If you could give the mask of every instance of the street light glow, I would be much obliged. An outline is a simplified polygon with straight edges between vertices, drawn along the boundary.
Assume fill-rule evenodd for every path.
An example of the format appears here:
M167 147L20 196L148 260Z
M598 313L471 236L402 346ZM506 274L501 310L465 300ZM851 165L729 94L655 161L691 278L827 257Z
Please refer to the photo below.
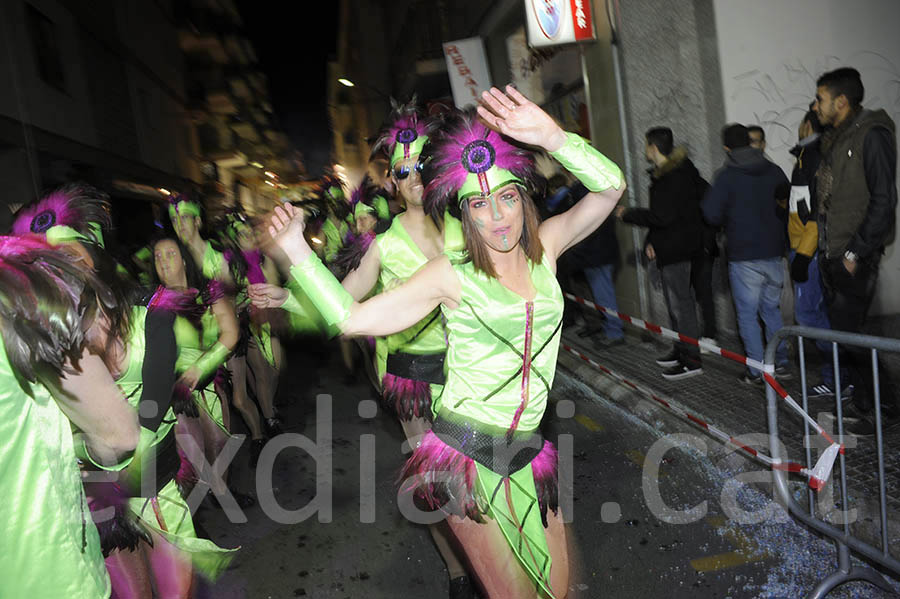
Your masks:
M168 190L164 188L158 188L157 191L163 195L168 196L172 195L170 194L172 193Z
M263 165L261 163L254 161L249 163L251 164L250 165L254 167L262 169L263 167Z
M265 183L273 187L275 187L275 185L272 181L268 180L266 180Z
M347 87L354 87L355 85L353 82L348 79L344 78L340 78L339 77L338 82Z
M278 178L277 177L277 176L274 172L270 171L265 171L264 174L268 177L272 179Z

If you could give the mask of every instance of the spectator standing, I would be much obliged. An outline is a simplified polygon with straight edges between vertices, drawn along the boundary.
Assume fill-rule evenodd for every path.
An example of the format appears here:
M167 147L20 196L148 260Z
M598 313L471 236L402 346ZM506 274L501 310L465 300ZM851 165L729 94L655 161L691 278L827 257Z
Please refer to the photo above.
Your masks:
M766 145L765 133L762 127L758 125L749 125L747 128L750 139L750 147L759 150L765 155Z
M852 68L841 68L822 75L817 82L816 98L813 108L822 124L832 128L822 135L822 161L816 175L816 194L818 201L818 241L820 256L820 267L829 319L834 329L852 332L862 332L876 287L880 261L886 245L893 241L897 200L896 177L896 131L894 123L884 110L862 109L864 88L858 71ZM852 403L844 411L845 420L852 419L847 429L856 434L872 434L874 430L874 397L872 363L868 351L848 348L845 356L855 387ZM882 412L891 427L900 423L900 408L885 369L879 367Z
M739 124L725 126L722 136L727 157L723 168L718 171L708 192L701 205L704 217L709 224L725 227L730 280L740 334L748 357L761 362L763 358L762 332L757 318L763 319L767 341L781 328L780 297L784 281L783 255L785 248L785 224L777 215L776 194L786 196L789 182L781 169L763 156L762 150L750 146L748 128ZM788 376L786 347L782 343L776 353L777 373L782 379ZM757 369L749 367L741 380L746 383L762 385L761 374Z
M816 205L814 193L815 174L821 159L819 142L822 128L814 112L808 111L798 129L799 141L789 152L796 158L791 177L791 190L788 211L788 228L790 272L793 281L795 322L800 325L824 329L831 329L827 315L818 262L818 228L816 220ZM823 382L808 389L808 397L824 397L833 396L835 392L835 377L831 362L831 344L823 341L816 342L824 360L821 372ZM842 375L843 396L854 389Z
M649 196L649 208L616 207L616 216L626 223L649 228L647 252L648 258L656 260L661 276L664 296L673 328L688 337L699 338L699 328L695 304L691 294L691 262L703 249L704 224L700 213L698 189L702 180L684 148L674 148L672 130L666 127L657 127L646 132L645 157L652 163ZM699 348L679 341L670 352L657 360L658 365L664 366L663 377L671 381L702 374Z
M614 282L615 271L620 257L615 228L616 224L615 219L607 218L598 229L564 255L558 268L559 277L563 278L581 270L590 286L594 302L599 305L618 311ZM563 187L547 200L548 207L552 213L561 213L574 205L589 192L582 183L577 182L570 187ZM599 349L607 349L625 344L625 336L622 323L617 317L605 316L603 331L605 338L593 337L593 345Z

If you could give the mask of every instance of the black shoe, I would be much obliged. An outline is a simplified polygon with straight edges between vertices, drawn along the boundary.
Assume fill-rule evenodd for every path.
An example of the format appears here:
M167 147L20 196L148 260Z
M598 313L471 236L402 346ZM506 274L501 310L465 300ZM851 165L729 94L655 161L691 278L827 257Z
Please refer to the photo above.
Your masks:
M265 419L264 426L266 434L269 438L273 438L283 433L282 424L281 420L276 416L274 417Z
M700 364L694 364L688 365L679 363L664 370L662 376L668 380L678 380L702 374L703 372L702 368Z
M775 367L774 378L777 380L782 381L789 380L793 379L793 374L786 365L784 365Z
M450 580L449 585L449 593L448 595L450 599L475 599L476 597L475 589L468 576L461 576Z
M762 378L758 376L754 376L748 373L744 373L739 379L742 383L759 388L764 388L765 384Z
M576 333L578 337L583 338L595 336L601 332L601 330L597 328L585 326Z
M842 417L845 423L858 421L867 419L871 417L871 410L865 410L860 408L857 402L852 399L842 399L841 404L841 411ZM830 415L835 418L837 414L837 409L836 406L831 408Z
M249 462L251 467L255 469L257 465L259 457L263 448L265 445L267 440L263 438L251 440L250 451L250 458Z
M657 358L656 361L657 364L662 367L672 367L680 364L679 356L677 350L673 349L666 354Z
M845 433L863 437L874 436L875 434L875 426L874 421L867 418L863 418L849 422L845 422L844 429Z
M827 398L834 397L835 393L835 387L834 383L828 384L823 383L818 385L812 386L807 389L807 397L810 399ZM842 401L852 397L855 389L853 384L846 384L841 392Z

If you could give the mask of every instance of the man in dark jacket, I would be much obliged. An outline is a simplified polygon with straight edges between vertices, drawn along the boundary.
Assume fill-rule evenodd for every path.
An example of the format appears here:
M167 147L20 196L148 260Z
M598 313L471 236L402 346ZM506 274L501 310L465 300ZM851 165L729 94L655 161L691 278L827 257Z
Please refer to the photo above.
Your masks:
M653 165L649 195L649 208L634 208L616 207L616 215L624 222L649 228L648 247L652 247L661 276L664 295L673 328L684 335L695 339L700 336L695 304L690 291L692 260L703 251L704 226L699 208L698 184L701 178L683 148L674 148L672 130L661 126L650 130L646 134L646 157ZM671 352L656 361L665 368L663 376L671 381L702 374L699 347L677 341Z
M813 108L822 124L830 127L821 140L822 161L816 175L816 191L818 202L818 240L821 272L832 329L861 333L876 287L880 260L886 245L893 241L897 202L895 125L884 110L867 110L860 107L865 91L858 71L851 68L841 68L823 75L817 82L816 100ZM868 350L848 347L845 358L855 387L853 404L844 409L844 416L854 418L847 429L857 434L872 434L874 430L872 364ZM900 422L900 405L884 369L879 367L882 413L891 426Z
M706 221L713 225L725 225L730 280L740 333L747 355L758 362L763 360L762 332L757 319L761 317L765 325L767 342L782 326L780 300L784 279L782 259L785 249L785 224L777 214L777 196L786 195L790 185L783 171L764 157L762 151L751 147L748 130L744 125L734 124L723 128L723 144L728 155L723 168L717 174L701 206ZM777 352L778 376L788 377L786 349L782 343ZM747 383L762 385L761 374L756 368L749 368L741 380Z
M790 151L796 160L791 176L791 188L787 223L790 269L794 292L794 318L798 325L830 330L818 262L818 227L816 218L815 177L820 161L820 139L822 128L815 113L811 109L805 116L798 129L799 141ZM832 352L831 343L817 340L816 344L822 355L823 363L821 370L822 382L809 387L807 391L810 398L829 397L835 394L835 379L831 356ZM841 369L842 397L847 397L853 392L853 385L849 383L848 371Z

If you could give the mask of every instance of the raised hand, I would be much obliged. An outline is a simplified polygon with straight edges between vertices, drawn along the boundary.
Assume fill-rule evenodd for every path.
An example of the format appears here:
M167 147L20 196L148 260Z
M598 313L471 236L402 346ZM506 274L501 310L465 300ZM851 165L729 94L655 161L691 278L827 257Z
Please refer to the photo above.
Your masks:
M566 142L565 133L552 117L537 105L529 100L511 85L507 85L505 92L493 87L489 90L482 92L482 103L477 109L479 116L492 128L505 135L525 144L537 146L549 151L558 150Z
M261 309L281 307L287 299L289 294L287 289L274 285L266 283L257 283L248 286L248 294L253 305Z
M290 261L295 264L303 260L312 253L303 235L305 226L304 221L305 217L304 212L289 203L285 203L281 206L276 207L271 217L268 231L275 245L284 251Z

